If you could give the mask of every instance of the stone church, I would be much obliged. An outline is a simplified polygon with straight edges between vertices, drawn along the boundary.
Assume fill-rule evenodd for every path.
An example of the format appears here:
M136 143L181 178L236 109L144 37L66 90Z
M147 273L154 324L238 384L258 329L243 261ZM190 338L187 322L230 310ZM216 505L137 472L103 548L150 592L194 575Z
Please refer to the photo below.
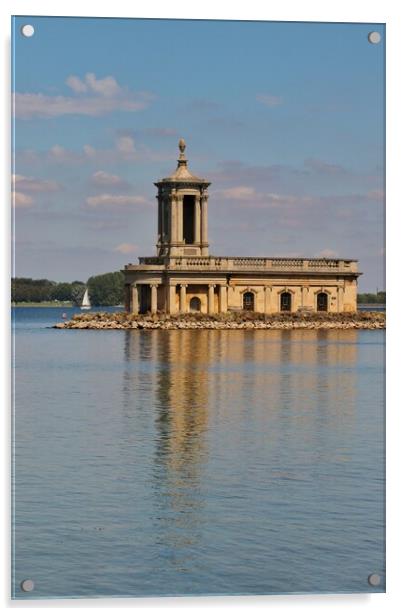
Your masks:
M208 189L210 182L191 173L185 153L186 144L182 138L179 142L179 155L177 168L171 175L156 182L158 210L157 255L148 257L139 257L139 264L127 264L124 269L126 297L126 310L133 313L162 312L173 314L190 312L215 313L245 310L268 314L283 312L310 311L349 312L356 311L358 270L356 259L257 257L214 256L209 254L208 229Z

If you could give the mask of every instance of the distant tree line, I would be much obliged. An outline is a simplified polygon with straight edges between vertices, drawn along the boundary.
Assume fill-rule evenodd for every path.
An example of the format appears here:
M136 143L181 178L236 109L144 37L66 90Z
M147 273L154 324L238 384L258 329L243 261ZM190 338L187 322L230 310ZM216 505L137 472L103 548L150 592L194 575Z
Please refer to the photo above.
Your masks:
M99 306L113 306L125 303L124 302L124 276L121 271L89 277L87 285L91 304Z
M383 291L375 293L365 293L357 295L357 300L358 304L386 304L386 293L387 292Z
M88 286L89 295L91 304L95 306L105 306L122 304L124 301L124 275L120 272L114 272L90 277L86 284L82 281L64 282L56 282L45 279L17 278L13 278L11 284L11 297L13 303L28 302L38 303L55 301L64 302L71 302L75 305L81 305L85 290Z
M13 278L11 284L11 295L12 301L16 303L21 302L34 302L36 303L54 301L66 302L67 301L78 305L82 300L86 286L84 282L80 281L73 281L72 283L62 282L59 283L45 279L17 278Z

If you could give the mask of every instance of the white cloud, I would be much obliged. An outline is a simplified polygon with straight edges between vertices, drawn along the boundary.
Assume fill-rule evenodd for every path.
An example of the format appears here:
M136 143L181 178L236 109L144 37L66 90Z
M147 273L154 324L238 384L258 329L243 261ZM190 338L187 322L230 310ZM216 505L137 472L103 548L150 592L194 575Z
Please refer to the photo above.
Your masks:
M118 252L122 254L128 254L139 251L138 250L138 246L134 244L128 243L122 243L114 248L114 251Z
M32 197L23 193L16 191L12 191L11 195L12 199L12 202L15 207L29 207L32 205L33 201Z
M35 117L50 118L65 115L76 115L101 116L116 111L133 112L141 110L148 106L149 96L143 95L136 98L132 97L126 98L114 98L96 97L76 98L60 96L49 96L41 94L25 94L15 93L14 98L14 105L16 118L29 119Z
M96 79L95 73L86 73L85 80L90 90L96 93L106 97L113 97L123 93L123 90L118 84L114 77L108 76L102 79Z
M254 200L258 197L257 193L253 187L243 186L234 187L217 191L214 191L224 198L238 200Z
M92 184L99 186L120 187L128 185L119 175L111 174L101 170L99 170L92 174L91 179Z
M73 165L80 164L87 162L95 163L100 166L113 165L121 161L172 161L172 153L171 149L164 151L155 150L141 144L137 146L132 137L128 136L120 136L110 148L96 148L86 143L81 149L73 150L65 148L58 144L53 145L48 151L37 151L29 149L17 151L18 162L33 165L43 162L54 164L69 164Z
M31 177L27 177L22 175L12 175L12 182L14 186L18 191L31 192L52 192L60 190L60 186L58 182L51 180L45 180Z
M83 147L84 154L89 158L94 158L96 155L97 151L94 147L87 144L86 143Z
M24 150L19 155L19 160L25 162L29 162L30 160L34 163L42 162L44 160L47 162L64 164L65 163L74 163L81 162L82 158L81 154L68 149L58 144L54 144L47 152L36 152L35 154L31 151L27 157Z
M135 152L135 147L133 138L129 136L122 136L117 139L116 143L116 147L117 151L122 153L125 154L131 154Z
M15 93L13 106L16 117L27 119L35 117L49 118L73 114L78 115L99 116L116 111L133 112L141 110L148 106L154 96L148 92L132 92L120 86L114 77L110 76L97 80L95 73L87 73L83 80L73 74L65 81L75 96L65 96L61 95L51 96L40 93Z
M57 144L56 144L50 148L49 153L52 158L63 160L66 156L67 150L63 147Z
M15 207L30 207L34 202L34 200L30 193L46 193L58 191L61 187L58 182L51 180L47 180L25 176L17 174L12 174L12 202Z
M212 191L217 200L221 199L232 202L238 202L243 207L254 208L282 208L284 212L287 209L293 212L297 209L301 210L307 207L312 207L329 210L331 208L343 206L353 207L360 204L366 204L382 202L383 196L383 192L374 190L367 193L354 193L338 195L322 195L300 194L293 194L258 191L253 187L244 185L225 189L220 189Z
M78 93L87 92L88 90L88 86L76 76L72 75L66 79L66 83L74 92Z
M308 196L303 196L284 194L259 192L254 189L256 188L249 186L235 186L235 187L224 189L220 189L214 192L218 198L222 197L227 200L238 201L249 204L256 207L274 207L287 205L302 204L307 205L313 202L313 198Z
M91 207L114 207L136 205L146 205L150 202L146 198L142 196L132 195L121 195L101 194L99 195L91 196L86 198L86 203Z
M267 93L261 93L256 95L256 100L269 107L275 107L283 104L283 98L280 96L275 95Z
M297 204L306 205L310 205L315 203L315 198L308 195L301 196L297 195L287 194L267 193L266 195L262 195L262 198L266 200L267 204L272 206L281 205L293 205Z
M108 76L102 79L97 79L95 73L87 73L82 81L78 76L72 75L67 78L66 83L75 93L82 93L90 91L107 97L112 97L124 92L122 88L118 84L115 78L111 76Z

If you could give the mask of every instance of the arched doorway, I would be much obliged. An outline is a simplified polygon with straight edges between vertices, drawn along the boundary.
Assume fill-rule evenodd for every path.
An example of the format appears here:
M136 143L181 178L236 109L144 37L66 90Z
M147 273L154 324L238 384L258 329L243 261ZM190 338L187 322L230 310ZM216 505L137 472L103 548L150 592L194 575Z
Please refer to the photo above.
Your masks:
M328 311L328 297L327 293L323 292L321 292L317 294L317 311Z
M288 292L283 292L280 297L280 310L283 311L291 311L291 294Z
M201 300L197 297L192 297L190 301L190 311L193 312L200 312L201 310Z
M254 293L251 292L247 292L243 294L243 309L249 311L254 311Z

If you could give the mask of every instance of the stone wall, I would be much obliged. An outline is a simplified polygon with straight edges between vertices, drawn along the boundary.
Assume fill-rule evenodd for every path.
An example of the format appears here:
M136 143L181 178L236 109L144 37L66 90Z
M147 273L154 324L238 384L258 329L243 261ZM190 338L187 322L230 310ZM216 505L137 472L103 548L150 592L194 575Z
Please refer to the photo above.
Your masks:
M254 310L260 313L273 314L281 311L281 293L289 293L291 300L291 312L296 312L301 309L305 310L318 311L318 296L321 292L327 296L327 307L325 311L331 313L357 311L357 279L341 279L337 276L332 279L316 278L308 279L308 277L295 281L291 276L274 280L262 277L258 278L248 277L230 278L227 286L225 277L213 278L210 272L205 274L171 277L167 285L158 274L154 279L149 273L144 277L130 273L131 285L127 284L127 298L131 299L127 306L128 311L135 312L135 303L133 298L137 293L139 310L165 311L171 314L190 311L190 301L194 296L200 299L202 313L212 313L225 312L227 308L234 310L243 310L243 295L248 292L254 294ZM155 302L150 301L153 295Z
M319 313L309 313L305 314L295 313L283 313L271 315L263 315L255 313L235 313L229 312L225 314L209 315L193 313L182 315L170 316L162 314L154 315L133 315L126 313L93 313L77 314L69 321L59 323L54 326L59 329L249 329L339 329L385 329L385 312L366 312L337 314Z

